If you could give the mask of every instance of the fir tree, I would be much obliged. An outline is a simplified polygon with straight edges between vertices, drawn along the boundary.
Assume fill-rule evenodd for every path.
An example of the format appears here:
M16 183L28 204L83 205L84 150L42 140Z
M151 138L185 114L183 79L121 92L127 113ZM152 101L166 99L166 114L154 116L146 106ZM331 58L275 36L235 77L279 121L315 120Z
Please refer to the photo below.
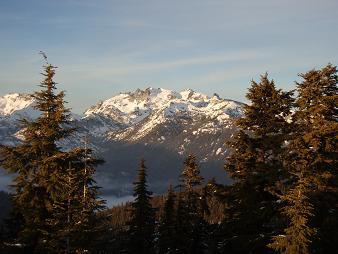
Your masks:
M295 253L334 253L337 249L337 240L338 214L338 195L337 188L338 182L337 159L337 132L338 126L337 119L337 104L338 100L337 89L338 80L336 67L329 65L320 70L313 70L300 75L304 80L297 84L298 97L296 101L296 112L293 117L294 127L293 135L287 150L285 162L292 177L289 189L281 198L286 201L286 205L283 209L289 220L289 224L285 229L283 235L275 237L272 247L286 254Z
M91 155L91 150L84 148L76 148L64 154L65 158L59 155L60 165L62 161L68 161L69 165L66 171L59 180L62 181L63 191L54 202L54 209L52 217L49 222L51 226L55 229L55 236L51 239L49 244L55 248L60 248L69 252L79 252L93 249L97 244L96 239L98 239L98 235L101 231L100 222L96 213L104 208L104 201L98 199L98 189L93 178L95 171L95 166L102 162L102 160L96 159Z
M309 220L313 215L313 207L309 201L308 192L308 187L310 183L305 180L308 180L300 175L296 186L290 189L287 194L282 196L282 200L288 203L287 207L283 207L283 214L290 218L289 226L284 230L284 234L281 234L273 238L273 243L269 244L269 248L270 247L281 253L286 254L308 254L312 253L310 247L315 230L309 226Z
M240 252L261 253L270 251L265 247L268 242L271 234L278 230L277 225L279 216L277 199L275 194L281 192L279 185L286 176L282 163L282 156L284 147L284 143L287 139L290 128L287 118L290 114L290 110L292 106L292 92L284 92L276 88L273 81L269 80L267 75L261 76L260 83L253 82L246 97L250 100L251 104L244 106L244 117L238 120L239 131L235 137L229 144L232 149L232 153L227 159L225 166L226 171L234 181L228 200L230 200L228 212L229 219L228 221L229 225L224 227L232 229L226 235L228 244L233 246L233 248Z
M177 205L175 217L176 218L175 225L175 230L176 234L175 241L175 252L173 253L189 253L189 249L188 240L190 237L190 230L191 232L190 225L189 220L190 220L188 211L187 206L182 193L180 192L178 195L177 201Z
M194 155L190 155L185 159L184 163L184 167L180 176L181 187L183 188L185 192L194 192L194 189L202 184L203 178L200 174L200 171L196 162L196 159Z
M105 201L101 199L98 199L99 189L93 177L96 171L96 165L103 163L103 161L94 157L90 149L85 148L78 151L82 156L76 157L82 159L79 163L70 168L69 177L71 180L73 177L73 182L69 186L70 193L67 199L67 211L69 211L71 224L67 224L67 227L73 230L71 237L70 245L74 250L93 251L100 247L100 235L106 230L102 222L105 218L100 218L96 213L105 208ZM70 202L72 198L74 202L74 205ZM74 199L78 197L78 201ZM74 188L75 185L78 188Z
M84 161L85 155L84 149L76 148L70 151L63 151L59 145L62 140L69 137L76 130L71 127L69 110L64 107L64 91L56 93L56 84L54 78L56 67L48 63L45 55L43 54L46 61L43 75L44 79L41 83L42 90L32 95L36 102L35 107L41 114L36 120L31 122L24 119L21 122L23 140L18 146L0 146L1 159L1 166L11 172L17 173L12 185L14 190L13 199L13 208L18 214L22 215L24 223L16 241L24 246L25 252L44 253L59 253L65 250L66 246L64 236L67 226L67 212L63 209L68 197L69 191L66 184L68 180L69 172L67 172L69 163L76 161ZM96 197L96 188L92 180L93 169L87 172L86 188L93 188L91 196L93 201ZM91 158L90 167L92 168L99 163L95 158ZM100 205L92 205L91 213L98 209ZM81 219L87 219L86 215L82 215ZM81 210L86 207L83 202Z
M182 253L203 253L206 247L205 239L206 227L206 223L203 217L205 207L205 203L201 197L201 186L203 178L200 174L199 168L196 162L195 156L189 155L184 162L184 167L180 176L180 186L182 189L183 195L183 199L179 199L179 202L177 212L177 219L180 223L178 231L184 231L182 235L183 239L178 240L182 242Z
M175 226L176 222L175 217L175 195L173 191L171 184L168 190L168 191L166 200L164 204L164 210L163 215L160 222L159 231L159 253L162 254L168 254L175 253L176 249L176 233Z
M138 173L138 178L136 182L134 182L134 193L135 201L132 203L131 218L129 222L129 230L130 244L129 242L130 253L149 254L154 253L154 236L155 216L155 212L150 202L152 193L147 190L146 176L147 177L146 171L145 160L141 158L140 167Z
M19 233L20 241L30 248L33 252L45 252L48 246L46 246L52 230L48 225L48 221L51 217L53 206L53 201L58 194L57 172L56 165L52 159L60 150L56 142L67 137L72 133L73 129L65 127L69 125L69 111L64 107L63 92L55 94L56 84L53 80L55 73L55 67L47 63L44 67L45 72L41 74L45 77L40 86L44 89L34 94L33 97L36 101L35 108L41 112L40 116L35 122L30 122L26 120L22 120L23 134L24 139L22 143L16 147L4 146L1 147L1 154L4 159L1 164L7 170L17 173L13 183L15 191L14 198L14 209L18 211L23 215L25 223L23 230Z

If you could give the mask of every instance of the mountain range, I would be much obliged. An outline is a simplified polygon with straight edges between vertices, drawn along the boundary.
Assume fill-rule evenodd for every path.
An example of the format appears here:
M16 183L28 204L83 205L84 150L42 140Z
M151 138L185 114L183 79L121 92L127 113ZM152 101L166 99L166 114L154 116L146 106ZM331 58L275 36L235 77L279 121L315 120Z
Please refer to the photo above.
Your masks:
M77 132L70 138L61 142L61 146L66 149L76 146L83 146L88 140L91 147L99 157L104 159L106 163L98 168L96 178L105 195L123 196L130 194L132 183L135 178L139 159L144 156L148 167L149 185L154 192L160 193L166 190L168 183L176 184L178 176L182 168L184 158L189 154L195 154L199 162L202 175L207 179L215 176L219 182L227 182L228 180L222 168L225 158L229 151L226 143L236 130L234 121L242 115L242 108L244 104L233 100L223 99L216 94L210 97L189 89L179 92L158 88L148 88L144 90L138 89L132 92L124 92L100 102L86 110L82 115L71 113L72 124L77 127ZM33 98L26 94L11 93L0 97L0 144L14 145L21 141L19 120L23 118L30 120L36 119L40 114L34 107L35 102Z

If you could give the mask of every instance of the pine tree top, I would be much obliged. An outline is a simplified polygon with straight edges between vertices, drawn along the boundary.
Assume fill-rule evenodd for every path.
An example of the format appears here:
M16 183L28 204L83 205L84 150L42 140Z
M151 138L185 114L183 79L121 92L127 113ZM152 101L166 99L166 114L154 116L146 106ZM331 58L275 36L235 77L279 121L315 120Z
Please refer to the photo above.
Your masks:
M280 89L277 89L274 83L274 80L269 80L267 72L264 76L263 74L259 83L252 81L248 92L245 96L250 100L250 104L244 106L244 117L239 119L237 123L242 129L251 131L254 135L263 136L269 133L279 133L281 129L287 125L286 117L290 115L291 109L293 105L293 91L285 92Z
M196 162L196 157L191 154L185 159L184 163L184 167L180 176L180 180L181 184L188 192L191 191L197 186L201 185L203 181L203 177L200 175L200 171L198 166Z
M306 73L298 75L304 80L301 82L297 82L297 91L299 94L296 104L298 110L296 114L296 119L303 122L322 124L324 120L336 122L338 118L338 109L336 105L338 104L338 88L337 86L338 82L337 67L329 64L327 66L319 70L314 69Z

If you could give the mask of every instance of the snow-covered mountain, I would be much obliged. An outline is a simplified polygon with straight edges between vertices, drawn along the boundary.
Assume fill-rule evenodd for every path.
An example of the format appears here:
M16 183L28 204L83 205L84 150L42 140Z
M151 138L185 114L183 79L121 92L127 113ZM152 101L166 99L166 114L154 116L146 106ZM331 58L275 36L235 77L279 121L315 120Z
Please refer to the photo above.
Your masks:
M181 113L202 114L212 117L218 116L224 113L232 116L239 113L240 104L233 101L220 99L216 94L211 98L200 93L195 92L191 89L185 90L179 93L161 88L148 88L144 90L137 90L134 92L122 93L102 102L97 105L92 107L85 112L85 116L90 116L93 114L99 114L107 116L114 119L120 123L129 126L136 125L156 111L160 111L163 116L169 118Z
M150 158L149 164L157 160L153 166L157 168L153 178L160 184L162 176L175 179L180 167L182 159L189 153L194 153L203 165L220 165L228 152L226 142L235 131L234 120L241 116L243 104L232 100L221 99L216 93L211 97L189 89L179 92L172 91L160 88L148 88L144 90L138 89L132 92L121 93L97 104L86 110L82 116L73 115L73 124L78 127L78 132L69 140L63 141L64 146L69 147L83 144L83 138L88 136L94 148L107 162L104 167L104 172L101 176L101 181L116 181L120 183L122 178L127 182L133 179L137 161L141 156ZM32 120L40 115L34 108L34 99L27 95L14 93L0 97L0 143L14 144L18 141L17 134L20 130L18 123L19 118L27 118ZM211 171L204 174L212 176L216 173ZM220 175L225 173L219 171ZM169 175L167 170L171 170Z
M16 139L13 135L19 130L19 120L23 118L27 119L32 120L39 116L39 114L33 107L34 103L34 99L30 96L25 94L11 93L13 94L8 94L4 96L0 97L0 143L5 144L15 144Z
M166 136L181 134L185 133L194 135L198 135L204 133L215 134L224 129L229 128L233 120L241 115L241 103L230 100L221 99L216 93L212 98L189 89L181 92L180 93L159 88L148 88L144 90L137 90L134 92L122 93L107 100L103 101L87 110L84 114L83 120L88 121L92 119L100 119L102 124L101 128L93 130L96 135L105 136L111 140L120 140L132 142L149 141L153 143L165 142Z
M3 118L10 118L14 119L27 118L33 118L38 116L37 112L33 109L34 99L30 96L26 94L12 93L13 94L8 94L4 96L0 97L0 117Z

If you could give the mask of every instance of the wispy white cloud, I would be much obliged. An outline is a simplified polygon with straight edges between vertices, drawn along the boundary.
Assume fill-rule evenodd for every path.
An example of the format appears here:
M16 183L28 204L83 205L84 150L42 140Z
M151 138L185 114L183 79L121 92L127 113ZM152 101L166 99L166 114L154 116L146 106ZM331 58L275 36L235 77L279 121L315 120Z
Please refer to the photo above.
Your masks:
M298 79L297 74L300 73L305 72L312 68L320 68L327 63L325 58L316 56L315 60L311 57L306 58L306 57L297 58L297 55L293 58L285 57L265 59L267 61L261 61L242 63L222 70L206 72L180 81L184 85L195 88L209 87L211 86L216 87L221 84L226 85L226 84L230 85L232 81L241 79L246 81L241 85L247 88L252 80L258 80L263 73L268 73L271 79L275 79L276 75L280 78L287 74L292 76L294 78L287 84L278 84L278 86L293 86L293 81ZM318 66L313 65L314 62L318 62ZM293 69L293 73L289 72Z
M68 68L73 70L77 73L83 73L83 77L90 78L101 77L103 76L108 77L125 76L141 72L155 72L186 67L197 65L208 65L213 64L233 62L257 59L263 55L259 51L255 50L244 50L236 52L231 52L195 57L183 58L169 61L147 62L140 62L132 65L132 60L129 61L129 63L125 63L121 65L118 63L110 63L110 65L105 62L104 64L97 64L94 66L90 65L78 67Z

